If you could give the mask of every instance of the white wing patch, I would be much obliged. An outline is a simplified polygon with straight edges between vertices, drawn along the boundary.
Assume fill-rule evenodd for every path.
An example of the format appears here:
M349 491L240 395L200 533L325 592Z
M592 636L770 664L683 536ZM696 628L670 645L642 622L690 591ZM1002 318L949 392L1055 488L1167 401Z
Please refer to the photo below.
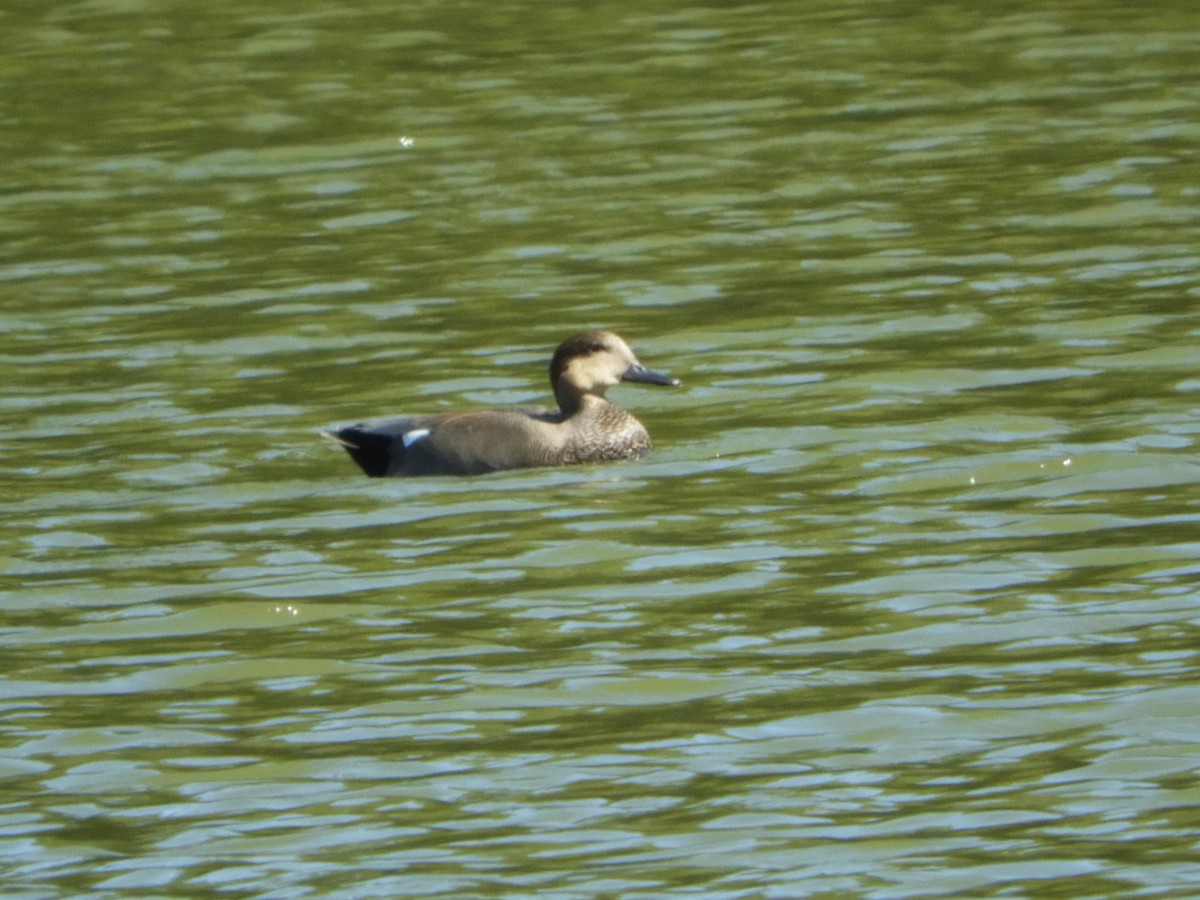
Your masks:
M430 434L430 430L426 428L422 428L406 432L401 435L402 442L405 448L408 448L419 441L425 438Z

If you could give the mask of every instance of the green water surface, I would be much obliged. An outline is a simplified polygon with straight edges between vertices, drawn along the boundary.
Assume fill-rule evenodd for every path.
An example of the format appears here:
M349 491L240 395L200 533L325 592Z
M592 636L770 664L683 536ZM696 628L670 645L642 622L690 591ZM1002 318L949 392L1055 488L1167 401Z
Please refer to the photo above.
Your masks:
M1184 897L1195 896L1198 746L1200 281L1200 17L1194 4L807 2L802 3L300 2L295 4L100 0L0 10L0 485L0 880L5 898L351 898ZM545 364L559 339L588 327L612 327L684 387L613 390L649 427L657 450L638 462L459 479L367 480L317 430L368 416L548 401Z

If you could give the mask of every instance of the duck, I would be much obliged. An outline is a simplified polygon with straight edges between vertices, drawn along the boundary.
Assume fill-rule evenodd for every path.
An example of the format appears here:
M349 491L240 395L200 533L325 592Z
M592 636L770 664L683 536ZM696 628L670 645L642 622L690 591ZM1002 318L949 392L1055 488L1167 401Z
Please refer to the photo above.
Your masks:
M500 470L559 466L636 458L651 450L651 440L646 429L633 415L606 399L606 390L622 382L679 387L680 379L644 367L624 340L607 330L589 330L569 337L556 348L549 366L550 381L558 409L493 409L368 419L357 424L321 431L323 437L341 446L369 477L406 477L436 475L477 475Z

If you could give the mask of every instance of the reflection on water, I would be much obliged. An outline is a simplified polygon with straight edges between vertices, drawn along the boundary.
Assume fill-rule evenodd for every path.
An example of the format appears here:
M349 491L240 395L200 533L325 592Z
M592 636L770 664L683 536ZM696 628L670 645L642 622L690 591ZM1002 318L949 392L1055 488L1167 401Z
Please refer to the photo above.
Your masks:
M1192 12L1180 3L1142 19L1120 6L996 12L963 7L635 8L491 4L272 11L211 5L183 19L100 2L8 16L0 41L10 180L0 203L0 357L6 366L3 669L4 880L10 896L622 896L1186 896L1196 879L1192 817L1196 745L1197 363L1191 305L1198 295ZM379 413L546 401L545 356L566 333L608 325L686 383L673 394L617 389L655 436L656 454L636 463L453 479L371 482L314 433L327 423Z

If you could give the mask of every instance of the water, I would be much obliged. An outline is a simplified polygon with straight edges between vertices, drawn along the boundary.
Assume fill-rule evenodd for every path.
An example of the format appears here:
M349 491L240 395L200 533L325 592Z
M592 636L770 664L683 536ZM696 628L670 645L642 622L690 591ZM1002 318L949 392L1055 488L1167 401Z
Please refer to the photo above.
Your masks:
M0 126L7 157L0 207L0 302L4 479L0 875L7 897L668 897L1191 896L1196 881L1197 631L1197 363L1196 13L1180 2L1143 14L1115 4L842 4L764 5L326 4L292 6L97 3L5 11L0 35ZM613 393L651 429L657 452L635 463L452 479L369 481L317 429L368 415L546 401L545 361L562 336L593 325L619 330L647 363L684 379L681 390L623 387Z

